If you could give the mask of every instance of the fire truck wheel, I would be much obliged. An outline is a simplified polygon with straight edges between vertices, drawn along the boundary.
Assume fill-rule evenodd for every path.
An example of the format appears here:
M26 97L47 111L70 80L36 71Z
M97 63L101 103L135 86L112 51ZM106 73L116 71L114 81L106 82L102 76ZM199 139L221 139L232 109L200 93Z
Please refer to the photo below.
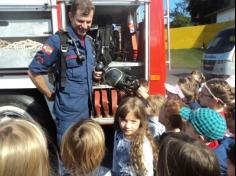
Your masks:
M44 108L40 105L36 99L30 96L24 95L13 94L9 95L4 94L0 94L0 118L6 116L10 117L11 118L18 118L32 120L40 124L45 132L46 135L48 140L48 145L50 156L50 160L53 164L52 166L53 172L57 172L57 171L59 167L59 161L57 152L58 150L56 142L56 127L54 122L52 118L45 112Z
M12 118L25 118L31 120L33 120L40 124L44 130L47 134L48 135L52 137L55 137L56 131L56 127L54 122L52 118L47 114L45 109L40 105L36 99L36 98L26 95L10 94L12 95L6 94L8 95L0 94L0 113L1 115L5 115Z

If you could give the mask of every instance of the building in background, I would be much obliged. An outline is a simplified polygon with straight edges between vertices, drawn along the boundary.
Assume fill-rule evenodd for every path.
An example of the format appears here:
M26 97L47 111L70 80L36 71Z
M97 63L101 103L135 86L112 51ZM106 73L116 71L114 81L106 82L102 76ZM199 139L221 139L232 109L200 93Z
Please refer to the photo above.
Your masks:
M217 13L217 17L216 22L219 23L231 21L235 21L235 7L228 7L230 8L226 8L218 11Z
M225 0L223 5L218 5L218 8L214 10L214 11L210 13L206 13L204 17L208 23L208 24L215 23L220 23L232 21L235 21L235 0Z

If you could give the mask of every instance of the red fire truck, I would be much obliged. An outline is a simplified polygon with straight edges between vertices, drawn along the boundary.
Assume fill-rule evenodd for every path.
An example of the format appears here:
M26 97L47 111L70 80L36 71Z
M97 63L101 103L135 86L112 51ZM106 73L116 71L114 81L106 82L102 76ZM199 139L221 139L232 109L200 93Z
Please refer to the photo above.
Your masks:
M69 0L36 0L32 1L24 0L9 0L0 2L0 106L0 114L4 114L12 117L24 117L36 120L50 132L53 125L52 103L47 101L43 95L36 88L27 75L28 66L37 50L42 46L46 39L67 24L67 14L71 1ZM96 10L91 34L94 38L95 42L102 42L96 39L98 31L105 36L108 35L108 46L110 59L107 63L108 67L119 68L138 79L142 79L148 81L150 94L165 93L164 87L164 83L166 79L166 68L164 30L164 19L163 0L94 0ZM103 124L111 124L113 120L114 108L118 103L119 98L114 87L102 83L94 86L94 94L98 113L98 107L102 108L101 109L100 115L91 117ZM108 106L109 112L104 112L104 106ZM48 75L44 76L48 81ZM98 96L101 99L97 100ZM115 102L115 105L110 105ZM109 47L112 43L112 47ZM101 46L106 48L107 46Z

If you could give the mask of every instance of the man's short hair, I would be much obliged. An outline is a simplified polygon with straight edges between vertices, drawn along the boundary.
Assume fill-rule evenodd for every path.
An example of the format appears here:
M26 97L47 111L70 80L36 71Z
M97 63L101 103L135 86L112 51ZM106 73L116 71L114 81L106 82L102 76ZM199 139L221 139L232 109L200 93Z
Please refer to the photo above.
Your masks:
M90 15L88 14L92 11L95 11L95 6L93 4L92 0L73 0L71 7L71 13L73 18L76 14L77 10L80 10L83 16L85 16Z

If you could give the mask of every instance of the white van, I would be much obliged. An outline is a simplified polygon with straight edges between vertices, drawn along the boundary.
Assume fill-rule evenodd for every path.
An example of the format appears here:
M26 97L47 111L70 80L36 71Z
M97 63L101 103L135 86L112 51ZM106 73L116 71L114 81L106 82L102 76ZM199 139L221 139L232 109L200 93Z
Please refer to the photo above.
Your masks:
M202 70L205 75L215 75L226 76L235 75L235 27L231 27L224 30L218 33L215 38L211 41L205 52L203 56L203 59Z

